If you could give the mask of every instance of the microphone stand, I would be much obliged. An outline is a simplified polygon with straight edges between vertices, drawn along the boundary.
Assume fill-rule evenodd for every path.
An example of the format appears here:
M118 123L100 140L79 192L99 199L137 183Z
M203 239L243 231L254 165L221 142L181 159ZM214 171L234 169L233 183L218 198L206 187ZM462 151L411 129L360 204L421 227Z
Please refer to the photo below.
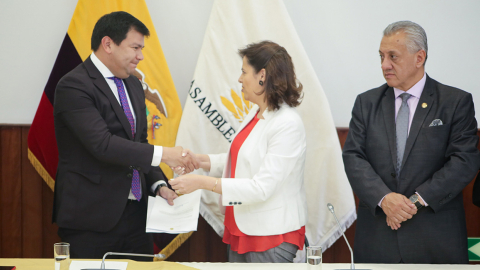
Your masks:
M344 238L346 242L348 247L351 254L351 264L350 269L355 269L354 261L354 257L353 252L349 243L338 220L335 213L333 205L330 203L328 203L327 206L329 210L333 215L337 223L339 228L342 233L343 237ZM349 270L347 269L335 269L338 270ZM360 270L371 270L369 269L357 269Z
M162 259L166 258L165 257L165 255L161 254L145 254L127 253L111 252L107 252L103 257L100 268L88 269L81 269L84 270L119 270L117 269L105 269L105 260L108 255L115 255L128 256L147 257L152 257Z

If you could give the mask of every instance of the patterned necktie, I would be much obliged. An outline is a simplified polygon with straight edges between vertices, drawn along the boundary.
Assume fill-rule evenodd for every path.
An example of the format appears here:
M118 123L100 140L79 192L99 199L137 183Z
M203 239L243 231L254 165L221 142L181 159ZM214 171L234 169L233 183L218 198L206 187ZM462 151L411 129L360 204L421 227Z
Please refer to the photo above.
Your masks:
M132 136L133 138L135 134L135 124L133 116L129 106L124 87L123 83L121 78L116 77L109 77L109 79L113 79L117 88L120 101L122 107L125 113L130 124ZM141 197L140 177L139 176L138 170L134 169L133 168L133 172L131 188L133 194L138 201L140 201Z
M410 111L407 102L411 95L407 93L403 93L399 96L402 98L402 103L397 115L396 124L396 137L397 159L397 170L396 172L398 178L400 172L405 149L405 147L408 135L409 119L409 115Z

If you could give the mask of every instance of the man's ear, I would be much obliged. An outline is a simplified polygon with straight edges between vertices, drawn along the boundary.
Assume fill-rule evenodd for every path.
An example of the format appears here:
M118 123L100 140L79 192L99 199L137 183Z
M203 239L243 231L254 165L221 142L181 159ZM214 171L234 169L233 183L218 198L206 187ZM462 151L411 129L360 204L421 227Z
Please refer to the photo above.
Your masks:
M102 47L102 48L105 52L109 54L112 53L112 47L114 43L112 39L110 37L106 36L102 38L100 47Z
M417 68L419 68L423 66L426 60L426 52L423 50L421 50L416 53L416 64L415 64Z

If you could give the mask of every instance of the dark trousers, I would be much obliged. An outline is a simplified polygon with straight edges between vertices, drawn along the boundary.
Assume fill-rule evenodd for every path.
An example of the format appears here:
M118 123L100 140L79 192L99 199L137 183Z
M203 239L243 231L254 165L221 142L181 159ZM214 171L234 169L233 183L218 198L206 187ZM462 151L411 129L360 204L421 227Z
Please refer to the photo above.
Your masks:
M153 254L153 242L151 234L145 233L146 223L146 216L147 208L145 200L143 199L139 202L129 200L120 220L114 228L107 232L98 232L68 229L64 228L59 228L58 233L63 242L70 242L70 258L102 259L106 252L119 252L132 253ZM128 259L146 261L152 261L152 258L121 256L108 256L107 258Z

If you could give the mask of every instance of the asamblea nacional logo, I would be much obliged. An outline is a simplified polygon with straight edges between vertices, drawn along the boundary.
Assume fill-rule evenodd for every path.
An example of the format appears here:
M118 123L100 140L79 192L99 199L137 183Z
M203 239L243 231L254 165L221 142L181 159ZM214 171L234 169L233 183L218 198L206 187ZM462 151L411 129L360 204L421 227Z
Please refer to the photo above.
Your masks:
M221 99L223 104L233 115L240 123L242 123L244 119L249 112L252 107L252 104L248 101L244 99L244 94L242 91L242 97L238 96L238 95L232 88L231 91L231 97L233 101L233 103L227 98L221 95Z
M228 123L227 119L224 115L225 109L215 109L211 101L208 100L206 96L199 87L194 85L195 80L193 80L190 88L189 95L198 107L219 132L221 132L224 138L231 142L232 138L236 131L230 123ZM240 124L244 120L253 105L251 102L245 100L242 92L242 98L231 88L231 97L220 96L223 105L234 117Z

